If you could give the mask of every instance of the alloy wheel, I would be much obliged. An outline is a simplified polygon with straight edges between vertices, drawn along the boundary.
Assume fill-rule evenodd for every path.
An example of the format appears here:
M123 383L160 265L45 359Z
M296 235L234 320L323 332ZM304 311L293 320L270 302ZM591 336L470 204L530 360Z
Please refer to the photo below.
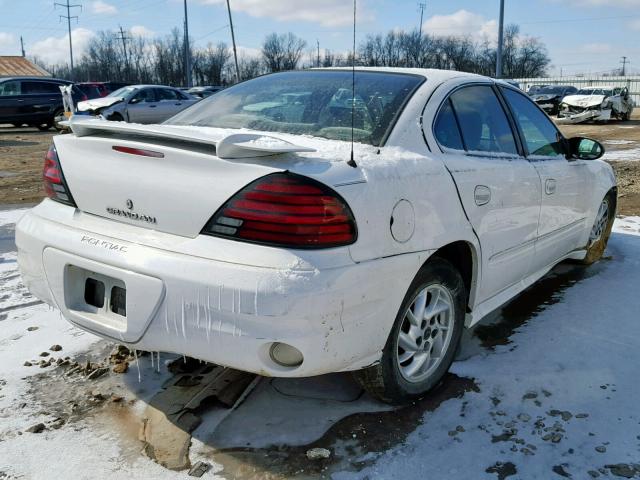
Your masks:
M607 224L609 220L609 201L605 198L600 205L598 212L596 216L595 222L592 228L589 239L589 246L593 245L601 239L604 234L606 230Z

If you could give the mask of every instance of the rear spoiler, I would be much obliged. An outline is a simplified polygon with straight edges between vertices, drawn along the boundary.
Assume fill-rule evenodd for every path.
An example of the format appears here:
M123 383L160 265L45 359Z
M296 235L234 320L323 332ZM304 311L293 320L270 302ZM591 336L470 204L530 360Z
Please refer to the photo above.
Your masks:
M96 119L84 119L74 116L69 120L69 125L74 134L78 137L97 135L104 133L110 133L184 141L212 146L216 147L216 155L220 158L229 159L268 156L286 153L303 152L315 152L315 149L294 144L283 139L277 137L255 133L240 133L227 135L217 139L213 138L204 131L198 131L197 127L190 129L168 125L149 125L133 124Z

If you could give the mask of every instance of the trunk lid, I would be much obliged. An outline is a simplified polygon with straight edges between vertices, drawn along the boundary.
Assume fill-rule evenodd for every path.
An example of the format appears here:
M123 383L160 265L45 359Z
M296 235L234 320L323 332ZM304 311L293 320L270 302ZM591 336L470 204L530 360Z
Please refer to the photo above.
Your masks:
M70 124L76 135L61 135L54 138L64 176L78 208L84 212L141 227L193 238L199 234L206 223L225 202L246 185L267 174L289 170L312 176L330 185L338 181L361 178L361 174L341 161L330 160L312 152L317 142L333 144L329 151L336 154L335 142L289 135L274 137L231 130L155 125L149 127L115 122L84 121L91 127ZM216 152L230 156L235 158L221 158ZM307 152L304 158L298 152ZM319 159L324 167L319 169Z

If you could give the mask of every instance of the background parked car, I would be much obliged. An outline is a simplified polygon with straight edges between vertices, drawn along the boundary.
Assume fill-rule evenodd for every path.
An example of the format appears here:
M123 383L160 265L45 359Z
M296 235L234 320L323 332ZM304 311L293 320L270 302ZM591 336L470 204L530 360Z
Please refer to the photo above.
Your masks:
M19 126L26 124L30 126L34 126L42 130L46 130L54 126L60 131L61 127L56 123L55 118L63 115L64 110L62 96L59 87L63 85L68 85L73 83L65 80L37 77L10 77L0 80L0 123L7 123ZM81 90L74 86L73 91L74 102L84 101L88 98Z
M200 98L205 98L216 93L225 87L219 86L198 86L194 87L186 91L190 94L196 96Z
M78 103L78 113L100 114L108 120L147 124L160 123L198 101L198 98L172 87L156 85L134 85L121 88L104 97Z
M76 87L89 99L99 98L108 95L109 92L105 90L101 91L97 85L93 83L75 83Z
M547 114L552 115L558 114L560 104L565 96L574 94L579 90L573 86L558 85L556 86L543 86L537 89L535 93L530 95L531 97Z

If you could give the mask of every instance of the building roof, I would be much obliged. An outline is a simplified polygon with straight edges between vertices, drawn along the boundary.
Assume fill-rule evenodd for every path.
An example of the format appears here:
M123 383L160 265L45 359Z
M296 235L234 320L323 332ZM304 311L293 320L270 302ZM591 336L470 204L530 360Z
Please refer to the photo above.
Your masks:
M19 76L44 76L49 77L51 74L27 59L21 56L0 56L0 77Z

